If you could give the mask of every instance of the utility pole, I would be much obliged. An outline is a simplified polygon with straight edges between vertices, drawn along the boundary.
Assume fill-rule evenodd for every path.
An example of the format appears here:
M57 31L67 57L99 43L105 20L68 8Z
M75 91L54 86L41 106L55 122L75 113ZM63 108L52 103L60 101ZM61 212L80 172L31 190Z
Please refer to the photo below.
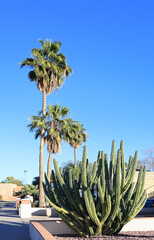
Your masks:
M24 169L25 177L25 187L26 185L26 173L29 171L25 170Z

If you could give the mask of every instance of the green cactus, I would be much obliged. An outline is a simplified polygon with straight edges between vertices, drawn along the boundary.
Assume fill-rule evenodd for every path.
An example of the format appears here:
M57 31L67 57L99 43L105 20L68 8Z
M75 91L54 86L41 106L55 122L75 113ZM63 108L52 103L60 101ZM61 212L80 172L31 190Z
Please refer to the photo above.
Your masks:
M83 158L79 165L81 171L77 180L73 179L71 170L67 173L62 171L55 159L54 160L55 174L52 170L52 176L54 187L54 189L51 188L46 175L45 178L46 183L44 185L45 196L50 205L56 209L64 222L72 229L81 236L108 235L113 235L118 233L126 223L136 216L143 207L146 201L147 196L144 187L145 177L146 171L145 167L141 167L136 185L133 182L137 161L137 152L135 152L134 158L130 157L127 170L125 170L124 148L122 140L120 144L120 148L116 155L115 148L115 141L113 141L111 150L110 165L108 162L108 156L103 151L99 151L96 163L94 163L92 172L89 177L87 173L88 169L87 151L85 146L83 152Z

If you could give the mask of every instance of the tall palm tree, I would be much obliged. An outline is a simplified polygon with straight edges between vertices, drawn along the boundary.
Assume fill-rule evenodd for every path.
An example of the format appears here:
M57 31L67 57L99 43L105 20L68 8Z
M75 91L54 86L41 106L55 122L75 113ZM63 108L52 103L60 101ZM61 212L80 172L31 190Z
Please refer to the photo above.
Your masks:
M84 129L82 123L81 125L78 121L74 121L71 119L67 119L63 127L63 136L64 138L67 142L69 144L74 148L74 167L76 170L77 164L76 149L83 143L81 142L86 142L88 136Z
M22 62L21 63L21 67L28 66L32 68L28 75L31 81L35 81L39 90L42 92L42 112L43 122L45 122L46 114L46 95L49 94L55 89L58 91L58 88L61 87L66 77L67 77L71 74L72 70L67 64L66 61L66 57L61 53L59 53L61 45L61 42L56 42L58 41L52 42L51 40L47 40L43 42L42 40L39 40L42 46L41 48L36 48L32 49L31 54L32 54L32 58L27 58ZM43 161L44 139L44 129L42 129L41 132L40 153L39 160L39 175L40 179L39 190L39 205L40 207L44 206L44 197L43 184L42 186L43 180Z

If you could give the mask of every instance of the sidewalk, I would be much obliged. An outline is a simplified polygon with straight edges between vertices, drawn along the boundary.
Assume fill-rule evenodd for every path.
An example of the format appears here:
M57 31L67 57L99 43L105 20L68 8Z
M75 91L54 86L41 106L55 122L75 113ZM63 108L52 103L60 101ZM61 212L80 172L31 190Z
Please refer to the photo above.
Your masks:
M28 230L23 222L18 215L13 203L9 203L9 204L5 206L0 208L0 239L3 240L30 240L30 236Z

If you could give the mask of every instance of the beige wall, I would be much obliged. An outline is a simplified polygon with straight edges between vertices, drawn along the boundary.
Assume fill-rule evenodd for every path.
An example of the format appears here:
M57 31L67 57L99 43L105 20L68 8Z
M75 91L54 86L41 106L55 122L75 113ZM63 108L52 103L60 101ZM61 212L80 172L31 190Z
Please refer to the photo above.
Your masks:
M153 199L154 197L154 172L146 172L145 187L145 188L147 192L148 198L152 197ZM136 172L135 175L135 179L134 177L135 182L137 181L138 173L140 172Z
M9 200L14 200L15 198L13 196L13 189L17 187L17 186L16 184L8 183L0 183L0 195L2 196L2 200L6 201Z

